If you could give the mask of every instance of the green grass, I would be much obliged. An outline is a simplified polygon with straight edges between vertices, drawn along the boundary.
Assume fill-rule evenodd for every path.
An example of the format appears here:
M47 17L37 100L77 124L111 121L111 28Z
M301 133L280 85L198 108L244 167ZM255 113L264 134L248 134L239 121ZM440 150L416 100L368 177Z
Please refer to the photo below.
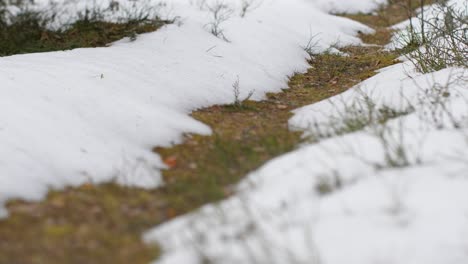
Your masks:
M118 23L107 22L100 20L97 15L88 15L88 13L64 29L52 30L48 29L47 25L51 19L40 13L28 11L24 11L13 18L12 22L7 24L4 20L0 19L0 56L5 56L18 54L64 50L86 47L101 47L118 40L127 37L134 40L138 34L155 31L163 25L171 22L156 18L152 19L145 18L137 19L130 19L124 22Z

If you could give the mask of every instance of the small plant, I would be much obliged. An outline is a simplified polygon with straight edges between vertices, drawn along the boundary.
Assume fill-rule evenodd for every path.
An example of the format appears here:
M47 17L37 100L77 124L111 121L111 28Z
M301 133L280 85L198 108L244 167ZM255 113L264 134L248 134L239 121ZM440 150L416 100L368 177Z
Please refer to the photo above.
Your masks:
M461 113L454 112L452 104L453 99L464 100L468 106L468 99L463 97L463 93L458 89L453 88L460 85L462 87L468 85L468 80L462 71L457 73L451 73L446 82L444 83L434 82L427 90L419 86L420 91L418 95L418 102L421 107L423 107L423 111L420 111L419 116L420 120L434 128L439 129L447 128L448 127L458 129L462 128L464 125L464 118L468 118L468 113L465 113L466 117Z
M468 38L467 34L468 28L468 24L467 19L468 15L466 7L464 9L448 5L444 0L435 5L431 16L425 13L424 8L421 8L421 12L419 16L419 27L414 26L411 19L407 34L400 36L399 40L404 47L401 51L416 67L421 72L426 73L440 70L451 66L468 67Z
M326 195L331 193L342 188L343 186L343 181L341 177L337 171L332 171L332 175L322 175L318 177L318 181L316 184L315 188L318 194L322 195Z
M254 94L254 90L250 91L247 96L243 99L240 98L240 80L238 76L236 80L232 85L234 97L234 101L232 105L236 108L239 109L243 109L244 107L244 103L250 99L253 95Z
M367 127L371 127L385 123L390 120L410 113L414 111L413 106L408 106L400 110L377 102L369 95L360 89L357 89L357 96L348 102L343 100L331 100L329 101L333 108L334 113L327 117L328 121L322 123L314 122L307 130L309 137L312 141L317 141L323 139L355 132L363 129Z
M254 9L260 5L260 2L257 2L257 0L242 0L241 5L240 11L240 15L241 17L245 17L247 13Z
M380 142L380 143L383 148L385 160L385 164L376 164L376 167L381 169L386 168L398 168L407 167L413 164L410 155L408 147L408 142L405 142L405 129L400 119L399 124L397 129L395 129L385 124L378 125L373 128L374 136L376 136Z
M312 58L318 54L317 51L319 40L316 39L319 34L312 35L312 33L307 43L302 47L309 55Z
M232 15L233 11L230 6L226 4L222 1L218 1L213 4L208 4L204 3L206 9L210 12L212 21L205 26L209 28L210 33L219 38L225 40L223 41L230 42L225 35L222 26L223 23L230 19L231 15Z
M317 142L323 139L344 135L359 131L370 132L370 137L376 139L381 147L383 158L383 162L366 161L366 157L362 160L378 169L407 167L412 164L416 164L420 162L413 148L405 140L405 136L409 132L403 124L404 116L411 114L415 111L415 106L405 100L403 95L401 95L402 101L401 106L397 107L390 106L378 101L361 89L357 89L356 93L346 99L336 100L329 100L332 107L332 113L326 116L323 122L315 122L306 130L306 134L312 142ZM319 179L316 189L320 194L326 194L344 185L339 175L328 176ZM359 154L352 151L354 155L359 156Z

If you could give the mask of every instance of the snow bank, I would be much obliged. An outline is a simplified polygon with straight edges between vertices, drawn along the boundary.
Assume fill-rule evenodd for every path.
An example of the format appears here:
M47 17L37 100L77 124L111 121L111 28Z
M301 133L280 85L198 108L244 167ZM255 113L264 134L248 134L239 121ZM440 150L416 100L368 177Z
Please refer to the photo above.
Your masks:
M426 35L431 35L431 32L435 32L432 34L434 39L430 39L429 41L435 41L434 45L439 43L438 37L443 36L443 34L449 34L449 30L446 32L436 32L443 28L450 29L450 27L457 28L458 26L457 32L459 30L460 38L467 37L463 34L468 30L466 22L457 23L451 16L446 14L449 9L465 18L468 14L468 0L448 0L446 3L429 5L417 11L417 15L413 19L404 21L391 27L397 31L388 47L389 49L402 48L412 40L415 36L421 38L423 30L423 24L424 26L424 31ZM444 21L447 19L452 21ZM447 26L443 26L445 22ZM462 44L466 46L466 42Z
M449 68L429 74L418 73L413 62L406 61L381 70L378 74L342 94L321 102L295 110L290 122L291 129L304 131L304 138L315 139L292 152L272 160L258 170L247 175L247 179L241 183L235 196L218 204L207 205L198 211L157 227L147 233L144 239L149 242L160 242L166 252L156 264L245 263L367 264L382 263L437 264L442 263L459 264L468 262L468 192L468 70L464 68ZM362 120L366 126L353 130Z
M311 1L297 0L264 0L242 17L239 1L227 1L230 17L220 25L228 42L209 34L213 14L209 11L216 1L209 1L203 6L200 1L174 0L159 8L159 12L178 17L176 24L166 26L156 32L139 36L134 43L125 38L109 47L13 56L0 58L0 182L0 208L9 199L37 200L43 198L49 188L59 189L65 186L75 186L89 181L96 183L113 180L122 184L150 188L162 184L159 170L164 167L159 157L151 151L153 146L167 146L181 141L183 133L209 134L211 129L188 116L193 109L216 104L233 102L232 84L239 77L242 97L255 89L254 99L261 99L266 92L275 92L287 86L287 77L298 71L305 71L308 66L306 62L307 55L300 46L306 44L311 36L320 33L320 48L325 48L339 40L342 45L360 43L354 35L358 30L369 31L365 26L349 20L329 15L317 8ZM69 1L57 8L83 8L85 0L78 6Z
M398 109L410 103L414 110L409 114L392 119L385 125L375 124L361 131L322 140L315 144L307 144L295 151L271 161L248 177L239 187L238 195L217 205L206 206L197 212L156 228L146 235L146 241L160 241L167 252L157 264L195 263L204 258L220 263L325 263L329 264L418 263L467 263L468 244L465 238L468 233L468 158L468 97L466 69L448 69L425 75L415 73L411 63L407 62L390 67L341 96L299 109L291 120L291 125L312 131L342 113L348 103L362 99L363 92L373 98L376 106ZM434 103L432 93L449 86L444 102ZM405 159L407 163L399 166L389 162L389 158ZM376 133L383 128L384 134Z
M443 17L441 15L440 8L437 3L436 4L425 6L423 9L424 13L421 9L417 10L417 16L411 20L407 20L397 24L392 27L397 30L404 30L408 28L412 24L416 32L421 32L421 19L432 21L437 19L439 20L443 20ZM448 0L444 5L447 7L455 8L455 10L460 10L468 12L467 8L467 4L468 4L467 0ZM424 15L422 18L422 12Z
M323 10L333 13L367 13L373 11L382 5L386 4L388 2L385 0L365 0L367 1L359 0L349 0L345 1L341 0L310 0Z

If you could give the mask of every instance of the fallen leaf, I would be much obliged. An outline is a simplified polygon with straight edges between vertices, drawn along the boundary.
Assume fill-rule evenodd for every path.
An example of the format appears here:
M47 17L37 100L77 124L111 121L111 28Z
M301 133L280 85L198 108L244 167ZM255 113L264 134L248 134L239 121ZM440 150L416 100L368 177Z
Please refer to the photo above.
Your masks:
M277 108L281 110L284 110L288 108L288 106L286 105L278 105Z
M176 167L177 163L177 157L175 156L172 156L168 157L163 161L168 167L172 169L172 168Z

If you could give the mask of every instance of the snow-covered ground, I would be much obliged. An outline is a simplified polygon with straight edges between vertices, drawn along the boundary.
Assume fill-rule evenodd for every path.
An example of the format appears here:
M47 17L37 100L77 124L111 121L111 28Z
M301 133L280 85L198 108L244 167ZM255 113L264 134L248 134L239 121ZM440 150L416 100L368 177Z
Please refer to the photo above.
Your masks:
M355 35L358 30L370 32L368 28L356 22L327 14L320 1L302 0L265 0L253 3L245 15L242 11L242 1L235 0L225 1L221 11L225 19L218 25L227 41L210 33L218 1L171 0L162 5L158 2L143 2L144 6L156 6L163 16L177 17L176 23L164 27L156 32L139 36L135 42L125 39L114 43L111 47L78 49L68 51L0 57L0 215L7 215L2 206L8 199L17 198L35 200L43 198L48 189L79 185L86 182L116 181L120 183L150 188L162 184L159 170L163 167L160 158L150 150L155 146L166 146L179 142L184 133L209 134L211 129L188 116L192 110L209 105L234 102L232 84L239 78L242 97L255 90L254 99L261 99L266 92L274 92L286 87L289 75L306 70L308 54L302 49L315 34L320 41L317 49L326 48L331 44L338 42L343 45L361 43ZM95 1L60 1L53 4L57 10L83 10ZM48 6L49 1L41 1L30 9L42 9ZM110 1L97 1L100 6L109 5ZM374 6L373 1L366 1L366 8ZM122 0L122 6L133 6Z
M452 15L444 11L450 9L452 13L460 14L465 20L463 21L458 21L452 17L452 22L445 24L448 26L458 27L459 33L456 35L464 35L466 39L466 33L468 30L468 24L466 23L466 18L468 15L468 0L450 0L444 5L429 5L417 10L417 16L412 19L404 21L393 26L392 28L399 31L398 33L394 35L393 40L389 43L388 48L392 49L395 48L402 48L411 38L415 34L419 36L425 31L425 35L435 27L442 28L445 20L445 16L449 16ZM429 41L440 42L435 39ZM465 40L464 46L468 45Z
M157 227L144 235L147 242L160 242L165 252L157 264L168 264L229 263L386 264L468 264L468 110L467 69L450 68L429 74L417 73L412 62L406 61L390 67L338 97L296 110L290 128L303 130L305 137L322 137L268 163L248 176L239 186L237 195L216 205L208 205L198 211ZM189 117L190 111L205 106L234 101L232 85L239 78L243 96L255 89L254 99L261 99L265 93L287 87L287 76L307 69L307 55L302 48L316 33L320 40L318 49L324 49L337 42L343 45L360 43L355 36L357 31L371 32L368 28L353 21L328 15L327 12L370 11L380 3L372 0L272 0L254 1L246 14L242 12L242 0L229 0L221 13L229 18L219 24L223 34L217 37L210 34L216 1L190 0L168 0L165 5L158 5L158 11L165 16L178 17L175 24L166 26L156 32L143 35L133 42L127 39L114 43L112 47L0 57L0 214L7 215L1 206L9 199L18 198L36 200L43 198L49 188L61 188L86 182L112 181L149 188L161 185L159 170L164 166L158 156L151 152L152 146L166 146L180 141L184 133L210 134L210 128ZM84 9L84 1L58 3L60 10ZM368 126L357 132L348 131L348 123L366 119ZM47 7L48 2L42 1L37 8ZM387 123L374 121L389 118Z
M344 93L325 101L298 109L290 121L290 128L304 130L304 138L320 138L304 145L297 150L272 160L258 170L249 174L239 186L237 195L218 204L206 206L196 212L157 227L145 235L147 242L159 241L166 253L156 264L238 263L371 264L377 263L388 264L468 264L468 125L468 69L450 67L427 75L417 72L414 64L407 60L402 63L383 69L376 75ZM353 132L352 125L367 124L362 130Z
M382 5L386 4L389 1L385 0L350 0L346 1L340 0L310 0L310 2L314 2L317 6L326 11L332 13L367 13L371 12L375 10Z
M271 161L260 169L248 175L248 179L240 185L238 195L218 205L207 206L200 211L156 228L145 236L148 241L160 241L167 253L158 263L202 263L195 260L200 256L207 256L216 263L309 263L350 264L395 263L433 264L447 263L460 264L468 262L468 158L468 109L467 70L447 69L433 74L423 75L413 73L412 64L407 62L384 69L381 73L338 97L297 110L290 123L296 128L301 127L313 135L316 131L315 125L323 125L325 130L332 119L336 125L346 108L343 103L363 103L362 93L371 94L378 110L383 105L396 110L406 108L409 103L416 109L412 113L392 120L385 125L375 124L362 131L323 140L316 144L307 144L295 151ZM432 95L445 92L444 87L450 81L450 95L445 102L434 103ZM320 188L330 192L321 194ZM364 110L363 115L371 113Z

